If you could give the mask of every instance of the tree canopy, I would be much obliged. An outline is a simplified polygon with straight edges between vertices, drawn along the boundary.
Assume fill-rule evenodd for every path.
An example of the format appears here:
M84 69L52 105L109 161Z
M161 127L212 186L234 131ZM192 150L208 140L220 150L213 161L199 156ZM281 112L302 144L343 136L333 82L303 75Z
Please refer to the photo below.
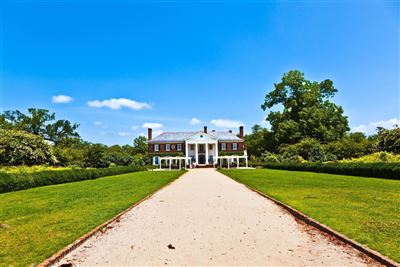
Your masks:
M25 131L42 137L46 140L54 142L56 145L65 140L71 138L79 138L79 134L75 131L79 126L78 124L74 124L67 120L55 120L55 113L50 113L49 110L44 109L28 108L28 114L25 114L18 110L13 111L9 110L0 115L0 126L5 129L12 129Z
M343 108L327 100L333 97L337 91L331 80L327 79L320 82L306 80L303 73L297 70L293 70L283 75L281 82L274 84L275 89L267 94L261 108L265 110L282 105L283 111L270 111L267 118L271 125L271 130L278 144L293 144L298 142L304 138L313 138L323 143L334 141L343 138L349 129L347 117L343 115Z

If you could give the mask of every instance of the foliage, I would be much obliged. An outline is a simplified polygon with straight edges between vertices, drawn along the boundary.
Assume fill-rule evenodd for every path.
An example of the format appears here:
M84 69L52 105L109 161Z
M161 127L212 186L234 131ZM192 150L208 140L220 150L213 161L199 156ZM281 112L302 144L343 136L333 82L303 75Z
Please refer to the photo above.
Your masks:
M109 166L109 162L105 159L104 155L106 150L106 146L104 145L98 144L94 144L89 146L88 146L84 153L83 164L84 168L85 167L104 168Z
M358 158L346 159L339 161L342 162L347 162L354 163L358 162L365 163L376 163L383 162L396 163L400 163L400 155L398 155L386 152L378 152Z
M138 167L132 166L127 167L116 167L112 168L90 169L78 169L56 170L48 170L33 172L20 172L12 173L0 172L0 193L15 191L48 185L60 184L85 180L94 179L101 177L133 172L142 171L153 167L147 166Z
M253 155L254 156L259 157L266 151L274 151L276 147L277 146L273 135L268 129L264 128L257 124L252 127L252 133L245 136L244 138L247 149L249 155Z
M29 166L24 165L20 166L12 166L0 167L0 173L31 173L40 171L51 170L57 171L64 170L69 170L72 168L68 167L56 167L43 165L39 165Z
M0 129L0 165L10 166L25 165L31 166L41 164L55 164L56 160L53 154L50 146L39 136L22 131L14 130L8 130Z
M400 154L400 129L397 125L394 129L389 129L381 128L383 127L378 128L378 141L377 146L380 151L385 151Z
M147 138L143 136L138 136L138 137L134 139L133 144L133 152L136 154L147 154L148 152L148 145Z
M2 266L35 266L58 251L88 232L116 215L168 183L174 180L184 173L183 171L172 171L170 172L138 172L72 183L63 184L55 186L48 186L15 192L0 194L1 223L10 227L0 229L0 238L1 242L0 257Z
M323 143L329 142L341 139L349 129L348 124L347 117L343 115L343 108L327 100L334 96L337 90L334 86L332 81L327 79L321 82L312 82L304 78L304 74L296 69L284 74L280 83L275 84L275 89L267 94L263 105L261 106L263 110L279 105L283 105L283 111L272 111L268 114L267 119L270 123L272 132L278 144L294 144L307 137L316 139Z
M278 154L274 154L270 152L266 151L268 152L264 152L261 156L261 161L264 162L280 162L284 161L284 159L282 155Z
M316 173L261 169L257 170L232 170L220 170L225 174L242 183L266 194L300 211L316 220L377 251L399 262L400 258L400 215L399 211L400 203L400 181L337 175Z
M299 159L303 159L312 162L318 161L322 162L326 161L335 160L336 158L334 155L326 153L322 145L316 139L310 138L305 138L298 143L291 145L282 146L280 149L282 156L290 161L297 162L302 160Z
M338 160L354 158L360 157L372 153L375 149L375 140L372 138L367 138L364 134L356 132L357 133L351 133L345 136L343 139L326 144L324 146L325 151L332 154L336 156Z
M282 163L264 163L263 167L270 169L276 169L298 171L319 172L326 173L347 175L369 177L385 178L389 179L400 180L400 163L335 163L331 162L327 163L316 162L310 163L302 162L304 163L288 162Z
M49 113L49 110L43 109L29 108L27 115L18 110L13 111L9 110L0 115L0 126L2 126L9 129L9 128L28 132L42 137L46 140L54 142L56 145L60 143L67 138L80 137L76 130L79 126L78 124L73 124L67 120L58 120L53 123L49 123L55 120L55 113Z
M219 156L224 156L239 155L243 155L243 152L241 151L225 151L219 150L218 153Z

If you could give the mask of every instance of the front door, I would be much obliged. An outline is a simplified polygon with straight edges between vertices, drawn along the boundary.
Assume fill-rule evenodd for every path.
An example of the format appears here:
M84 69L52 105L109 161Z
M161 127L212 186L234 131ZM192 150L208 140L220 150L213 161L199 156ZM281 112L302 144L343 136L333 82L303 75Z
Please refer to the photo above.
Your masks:
M206 163L205 156L206 155L202 154L198 156L198 160L199 160L198 164L205 164Z

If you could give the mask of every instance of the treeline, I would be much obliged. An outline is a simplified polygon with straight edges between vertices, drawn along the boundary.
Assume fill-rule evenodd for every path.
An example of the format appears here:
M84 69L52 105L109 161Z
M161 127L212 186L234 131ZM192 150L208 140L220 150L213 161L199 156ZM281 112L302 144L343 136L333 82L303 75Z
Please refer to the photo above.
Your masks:
M29 108L27 114L18 111L7 111L0 115L0 166L18 166L23 165L30 166L35 165L68 166L87 168L102 168L112 166L141 166L146 164L148 160L146 155L147 151L147 139L144 137L139 137L135 139L132 146L128 145L121 146L117 145L111 147L101 144L95 144L82 140L77 132L78 124L74 124L66 120L55 120L55 114L43 109Z
M385 161L391 154L400 154L400 129L397 125L392 129L377 128L377 134L367 136L360 132L351 133L348 124L348 119L344 114L344 109L329 100L338 92L330 79L319 82L306 80L300 71L295 70L284 74L281 81L275 85L275 89L268 93L261 108L265 110L278 107L281 111L270 111L265 119L271 124L270 129L263 128L259 125L255 125L252 129L252 133L245 136L248 152L253 162L322 162L346 160L363 157L370 154L380 152L378 159Z

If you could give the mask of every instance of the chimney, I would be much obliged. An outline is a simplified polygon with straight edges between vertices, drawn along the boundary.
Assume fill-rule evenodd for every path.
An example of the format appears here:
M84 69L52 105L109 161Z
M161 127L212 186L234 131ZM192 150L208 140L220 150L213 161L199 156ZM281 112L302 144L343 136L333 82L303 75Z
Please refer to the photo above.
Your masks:
M207 133L207 126L204 126L204 133Z
M241 126L239 128L239 137L242 138L244 137L244 128L245 127Z
M152 128L148 128L148 140L149 142L152 138Z

